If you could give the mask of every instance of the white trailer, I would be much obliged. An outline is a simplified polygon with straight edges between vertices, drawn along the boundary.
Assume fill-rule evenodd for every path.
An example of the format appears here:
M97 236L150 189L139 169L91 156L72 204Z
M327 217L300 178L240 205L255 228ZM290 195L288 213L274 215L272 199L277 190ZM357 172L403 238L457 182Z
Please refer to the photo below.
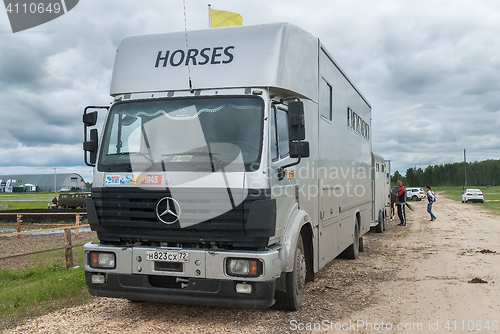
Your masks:
M371 171L371 106L316 37L291 24L277 23L153 35L127 37L118 46L110 90L115 102L109 108L100 141L95 128L88 131L97 122L97 107L87 107L84 112L85 142L85 162L94 167L92 194L87 203L89 225L98 234L99 244L84 245L86 279L90 293L94 295L161 302L264 308L275 304L286 311L300 308L305 282L314 280L314 274L339 255L353 259L358 256L360 238L371 229L373 207Z
M371 226L376 228L377 233L381 233L386 230L387 219L391 216L390 179L390 161L385 159L380 155L372 152L372 196L373 200L372 209L372 222Z

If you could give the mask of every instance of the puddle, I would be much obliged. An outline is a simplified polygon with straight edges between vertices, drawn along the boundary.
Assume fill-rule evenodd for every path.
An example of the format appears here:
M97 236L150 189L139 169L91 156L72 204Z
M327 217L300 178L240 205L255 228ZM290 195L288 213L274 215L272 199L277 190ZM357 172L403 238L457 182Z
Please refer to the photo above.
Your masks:
M64 233L64 229L56 229L58 230L46 231L41 231L28 234L30 235L45 235L56 234L60 234ZM16 227L12 228L13 227L0 227L0 234L14 233L18 231ZM88 227L81 227L79 228L79 232L89 232L91 231L90 227L86 226ZM21 232L40 230L39 228L21 228ZM75 234L75 228L71 228L72 234Z

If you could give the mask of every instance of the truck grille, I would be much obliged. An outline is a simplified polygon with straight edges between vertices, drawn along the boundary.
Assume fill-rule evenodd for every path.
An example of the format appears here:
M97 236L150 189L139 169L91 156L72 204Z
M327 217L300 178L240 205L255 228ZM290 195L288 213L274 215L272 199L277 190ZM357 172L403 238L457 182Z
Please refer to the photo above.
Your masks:
M256 200L270 199L270 190L263 190L253 189L249 190L246 199L240 204L226 212L220 211L228 205L227 189L175 189L174 197L168 188L161 190L154 189L150 190L139 188L92 188L92 197L100 226L96 229L99 234L99 238L107 236L136 237L165 240L186 239L201 240L206 235L219 240L224 239L230 240L234 237L245 237L244 227L251 206ZM155 211L157 202L164 197L173 197L179 204L182 210L178 223L166 224L159 221ZM214 217L204 220L204 217L214 216L214 212L224 212ZM243 194L233 194L232 195L235 199L242 198Z

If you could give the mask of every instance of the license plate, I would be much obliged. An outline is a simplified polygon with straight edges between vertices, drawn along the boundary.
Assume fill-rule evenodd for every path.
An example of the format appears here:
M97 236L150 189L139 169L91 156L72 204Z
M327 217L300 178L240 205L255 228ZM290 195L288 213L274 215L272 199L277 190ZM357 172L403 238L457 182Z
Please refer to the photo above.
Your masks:
M147 251L146 258L151 261L172 262L189 262L189 253L185 252L160 251Z

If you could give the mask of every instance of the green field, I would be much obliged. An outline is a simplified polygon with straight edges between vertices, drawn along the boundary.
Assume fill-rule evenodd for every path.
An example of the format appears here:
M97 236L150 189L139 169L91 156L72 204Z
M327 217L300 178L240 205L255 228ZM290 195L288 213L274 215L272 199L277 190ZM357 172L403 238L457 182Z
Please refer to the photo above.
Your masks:
M500 186L484 186L480 187L470 186L467 188L477 188L481 190L485 199L485 203L468 203L463 205L470 205L479 206L484 208L495 214L500 214ZM463 187L459 186L460 187L434 187L431 189L435 192L439 192L447 197L457 201L461 202L461 196L463 192Z
M47 209L49 201L50 203L54 197L58 197L60 193L0 193L0 210L9 210L32 209Z

